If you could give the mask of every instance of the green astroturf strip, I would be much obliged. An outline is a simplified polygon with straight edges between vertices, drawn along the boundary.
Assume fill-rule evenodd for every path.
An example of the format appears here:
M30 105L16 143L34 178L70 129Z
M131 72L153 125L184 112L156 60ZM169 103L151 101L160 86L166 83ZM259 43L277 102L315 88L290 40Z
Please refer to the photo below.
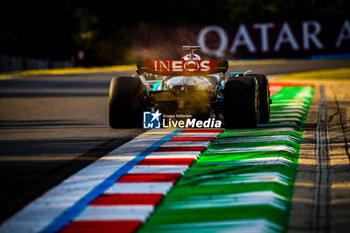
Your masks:
M288 228L288 223L294 184L297 173L297 165L304 124L306 120L308 110L313 94L313 87L289 87L282 89L272 97L271 114L271 120L269 124L265 124L253 129L238 129L226 130L208 147L179 180L156 208L155 212L137 232L218 232L222 231L231 232L285 232Z
M264 158L264 159L271 158L281 157L291 161L292 162L296 164L297 162L297 156L293 153L288 152L284 151L278 151L270 152L260 151L258 152L246 152L234 154L222 154L206 156L200 157L201 160L197 162L200 163L205 162L209 163L220 162L228 162L235 161L259 159Z

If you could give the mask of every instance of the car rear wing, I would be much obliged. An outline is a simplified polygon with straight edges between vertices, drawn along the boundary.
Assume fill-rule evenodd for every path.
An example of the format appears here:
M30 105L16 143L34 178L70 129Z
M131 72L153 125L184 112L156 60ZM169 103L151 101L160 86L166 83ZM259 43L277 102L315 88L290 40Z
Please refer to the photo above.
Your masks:
M144 73L150 73L162 75L201 75L208 74L221 73L225 74L228 68L228 64L227 60L147 60L143 61L137 61L137 73L140 75Z
M183 50L187 51L186 50L192 51L191 52L192 56L193 55L195 50L201 50L201 46L196 46L184 45L183 48Z

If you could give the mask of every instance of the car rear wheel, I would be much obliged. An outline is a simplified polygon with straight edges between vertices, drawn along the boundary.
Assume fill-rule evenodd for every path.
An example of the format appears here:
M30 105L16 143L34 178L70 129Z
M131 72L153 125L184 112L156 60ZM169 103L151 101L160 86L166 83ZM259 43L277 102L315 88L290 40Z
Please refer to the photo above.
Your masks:
M267 76L263 74L248 74L247 76L256 78L259 86L259 115L260 119L259 122L262 123L268 123L270 118L270 97L269 84Z
M110 84L108 100L108 107L109 125L113 128L130 128L141 127L142 123L142 99L144 95L144 86L139 78L131 77L123 77L116 77L112 78Z
M259 87L256 78L247 76L241 77L229 78L225 84L224 93L224 108L225 128L247 128L256 127L258 123L259 119L259 113L258 109L259 103Z

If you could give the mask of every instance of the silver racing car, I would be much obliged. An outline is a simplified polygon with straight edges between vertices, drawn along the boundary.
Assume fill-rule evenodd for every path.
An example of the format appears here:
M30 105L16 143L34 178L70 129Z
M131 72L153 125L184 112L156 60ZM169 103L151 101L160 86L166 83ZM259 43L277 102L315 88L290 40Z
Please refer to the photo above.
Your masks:
M126 76L115 77L111 80L108 99L109 123L112 128L129 128L142 126L142 116L144 111L157 111L167 115L180 114L186 114L198 119L214 118L223 121L226 128L256 127L258 123L268 123L270 116L270 96L268 78L263 74L255 74L231 72L229 76L225 75L228 69L228 62L224 60L201 60L200 56L193 52L199 50L200 46L183 46L183 50L190 50L190 53L178 60L152 60L138 61L136 74L130 77Z

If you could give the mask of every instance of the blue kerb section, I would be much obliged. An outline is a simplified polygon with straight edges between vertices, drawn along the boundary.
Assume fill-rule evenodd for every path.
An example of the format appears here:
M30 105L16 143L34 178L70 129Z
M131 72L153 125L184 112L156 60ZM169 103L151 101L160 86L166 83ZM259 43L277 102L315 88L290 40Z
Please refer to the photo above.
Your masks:
M121 177L127 173L136 165L151 153L153 152L177 134L181 132L183 129L178 129L167 135L139 154L132 160L127 163L98 185L96 187L59 216L52 221L46 228L41 231L41 233L52 233L57 232L72 221L74 219L83 211L87 208L88 204L94 200L102 194L109 188L118 181Z

